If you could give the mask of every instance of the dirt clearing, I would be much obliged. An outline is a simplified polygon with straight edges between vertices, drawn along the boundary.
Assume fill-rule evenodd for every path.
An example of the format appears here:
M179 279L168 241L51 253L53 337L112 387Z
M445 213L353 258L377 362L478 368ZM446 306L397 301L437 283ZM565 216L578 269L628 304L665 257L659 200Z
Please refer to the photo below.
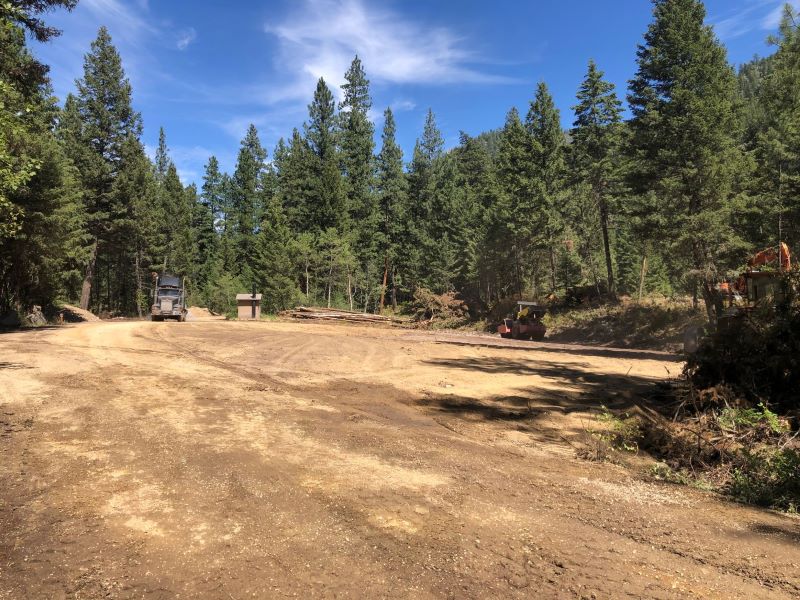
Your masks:
M114 322L0 334L0 598L109 598L396 597L400 598L617 597L792 598L800 594L800 524L795 517L739 506L698 490L646 482L632 469L577 460L568 441L581 434L598 405L625 407L645 388L681 369L667 354L560 346L494 347L469 339L354 326L309 323L196 321L184 323Z

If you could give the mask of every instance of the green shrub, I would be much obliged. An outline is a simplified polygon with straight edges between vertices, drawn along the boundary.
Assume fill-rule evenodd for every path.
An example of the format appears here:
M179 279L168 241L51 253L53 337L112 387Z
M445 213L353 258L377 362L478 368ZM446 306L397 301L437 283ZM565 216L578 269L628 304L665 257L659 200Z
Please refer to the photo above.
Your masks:
M721 410L717 418L718 423L721 429L729 431L736 431L745 428L765 428L768 433L780 435L789 431L789 426L761 402L756 408L738 408L726 407Z
M599 432L600 435L605 435L610 445L617 450L623 450L629 452L638 452L639 447L639 443L643 435L640 420L625 413L621 418L610 412L607 407L602 406L598 420L603 423L607 424L610 430L603 432Z
M800 452L793 449L763 448L757 451L743 451L739 453L739 459L733 471L728 491L733 497L742 502L796 512L800 506Z
M583 448L578 452L581 458L597 461L603 461L609 459L615 451L621 451L635 453L639 451L639 443L643 435L641 422L638 418L629 416L627 413L620 417L615 415L603 405L597 419L603 425L602 429L586 428Z

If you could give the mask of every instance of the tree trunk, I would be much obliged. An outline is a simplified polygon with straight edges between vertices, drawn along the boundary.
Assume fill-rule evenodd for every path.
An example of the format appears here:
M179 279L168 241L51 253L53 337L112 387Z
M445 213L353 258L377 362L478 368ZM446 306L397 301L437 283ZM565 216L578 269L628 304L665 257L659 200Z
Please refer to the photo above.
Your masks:
M554 244L551 239L551 243L549 245L549 257L551 276L551 293L555 296L556 290L556 272L555 251Z
M306 299L308 302L309 294L309 265L307 261L305 264L305 291Z
M701 290L705 305L708 320L711 325L716 325L718 317L724 310L724 306L720 295L715 288L714 283L704 278L704 280L701 286Z
M80 303L80 308L84 310L88 310L92 287L97 256L98 244L97 240L95 240L87 265L83 282Z
M391 294L393 310L396 312L397 310L397 298L396 275L396 271L393 266L392 273L392 294Z
M332 262L329 271L329 276L327 284L328 289L327 290L327 307L330 308L331 306L331 300L332 278L333 264Z
M350 310L352 311L353 309L353 297L352 293L351 274L349 268L348 270L348 275L347 282L348 290L348 294Z
M646 252L643 252L641 269L640 276L640 282L638 294L638 301L641 302L643 297L644 285L646 275L647 267L647 256Z
M387 287L388 277L388 254L385 258L385 264L383 280L381 291L379 309L379 313L381 314L383 313L385 297L385 292Z
M612 298L616 296L615 284L610 246L608 227L608 208L604 199L600 204L600 209L601 227L603 239L605 257L607 273L608 292Z
M138 315L140 319L143 317L142 308L140 303L143 296L141 277L140 266L140 252L138 249L135 255L135 266L136 288L136 297L135 302Z

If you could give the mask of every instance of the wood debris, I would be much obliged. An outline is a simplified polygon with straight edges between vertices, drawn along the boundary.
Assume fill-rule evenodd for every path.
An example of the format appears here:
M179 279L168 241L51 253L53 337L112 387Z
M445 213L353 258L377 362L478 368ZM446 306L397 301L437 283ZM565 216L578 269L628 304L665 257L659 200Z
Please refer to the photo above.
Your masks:
M298 306L298 307L281 312L280 316L289 318L338 321L369 323L399 323L404 322L403 319L382 315L327 308Z

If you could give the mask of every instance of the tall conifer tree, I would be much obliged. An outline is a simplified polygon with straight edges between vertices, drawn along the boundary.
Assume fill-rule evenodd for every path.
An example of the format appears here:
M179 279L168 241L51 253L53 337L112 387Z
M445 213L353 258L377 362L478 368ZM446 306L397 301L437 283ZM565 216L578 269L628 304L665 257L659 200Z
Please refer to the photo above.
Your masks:
M699 282L709 319L713 322L722 309L721 299L715 291L716 280L725 270L725 255L736 249L739 239L730 226L736 169L742 164L737 142L740 125L736 109L736 80L723 48L709 26L705 25L705 7L699 0L654 0L654 17L637 52L638 70L630 85L629 101L632 112L633 183L642 195L656 201L645 208L663 215L658 238L668 244L673 257L684 257Z
M594 61L590 60L586 76L577 94L578 103L573 108L575 115L574 127L572 131L572 154L575 176L580 180L587 183L599 215L605 260L608 291L614 295L615 286L609 229L610 215L615 196L619 191L621 172L620 160L621 132L620 120L621 104L615 93L613 84L604 81L602 72L598 70Z
M231 180L230 214L228 219L232 234L237 264L237 275L246 283L255 281L254 263L255 259L257 229L263 215L263 208L260 201L262 197L260 190L264 165L267 155L260 142L256 128L251 124L241 144L235 170Z
M535 213L529 216L536 221L535 229L541 233L539 243L547 252L550 268L550 292L555 293L557 286L556 260L558 236L563 228L563 222L561 214L561 204L564 200L565 156L566 140L560 124L560 114L545 83L540 82L526 118L525 126L530 138L530 158L532 169L529 192L536 203Z
M379 202L380 226L378 240L384 268L380 304L383 309L387 287L391 285L391 299L393 306L397 307L396 271L398 260L402 259L403 248L408 242L405 224L407 217L404 213L407 201L407 183L403 170L403 159L402 150L396 142L396 126L392 110L388 107L384 113L384 123L381 149L377 159L377 190Z
M340 174L336 134L336 115L333 95L324 80L319 78L312 102L309 106L309 120L306 126L306 138L311 151L311 182L310 205L308 206L309 226L320 232L332 227L345 231L347 219L344 191Z
M77 83L77 109L81 119L80 141L87 151L76 154L84 188L89 231L93 241L93 248L86 267L80 302L82 308L88 308L92 294L105 308L111 308L115 301L111 287L110 274L115 261L123 257L120 238L122 225L129 216L130 203L128 198L114 196L113 185L123 162L123 148L132 138L138 142L142 127L140 115L133 109L131 101L131 86L125 75L120 57L105 27L101 27L89 53L84 57L84 75ZM98 259L105 272L106 287L102 296L97 288L93 292L93 285L98 274ZM124 268L129 265L117 265Z

